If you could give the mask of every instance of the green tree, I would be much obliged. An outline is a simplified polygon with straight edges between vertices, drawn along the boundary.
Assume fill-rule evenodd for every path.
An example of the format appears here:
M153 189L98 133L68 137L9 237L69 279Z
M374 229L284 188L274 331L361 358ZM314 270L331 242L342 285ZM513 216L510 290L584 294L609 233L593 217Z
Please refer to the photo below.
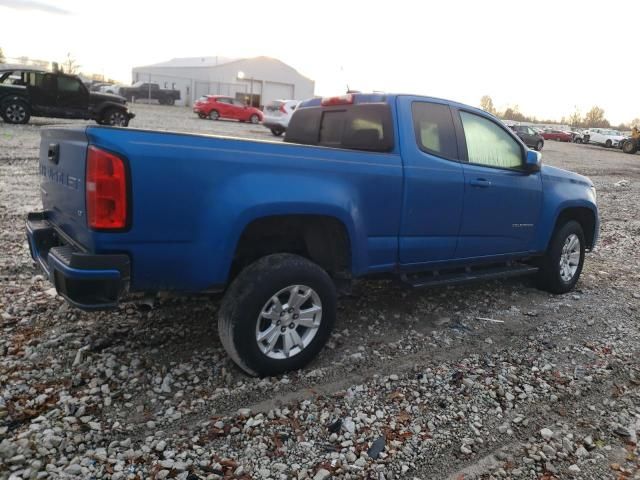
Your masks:
M481 109L487 112L495 115L497 113L493 103L492 99L489 95L485 95L481 98L480 103L480 105Z
M598 106L594 106L586 113L584 122L586 127L609 127L610 125L609 121L605 117L605 110Z
M0 46L0 64L3 63L5 63L6 59L3 52L2 48Z

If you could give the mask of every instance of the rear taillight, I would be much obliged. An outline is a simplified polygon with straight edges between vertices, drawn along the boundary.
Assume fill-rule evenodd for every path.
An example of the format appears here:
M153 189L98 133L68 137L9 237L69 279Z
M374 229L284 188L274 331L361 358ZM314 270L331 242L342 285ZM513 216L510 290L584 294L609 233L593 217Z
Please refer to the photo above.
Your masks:
M287 114L287 112L285 108L285 106L283 103L278 110L284 114Z
M89 146L87 160L86 183L86 207L89 227L96 230L111 230L122 229L127 226L127 178L125 165L123 160L117 156L93 146Z

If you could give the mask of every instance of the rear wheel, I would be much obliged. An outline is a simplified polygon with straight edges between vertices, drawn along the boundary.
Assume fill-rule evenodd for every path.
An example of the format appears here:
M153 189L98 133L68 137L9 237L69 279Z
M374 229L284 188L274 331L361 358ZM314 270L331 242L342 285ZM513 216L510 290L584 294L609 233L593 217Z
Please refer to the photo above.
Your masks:
M201 119L206 119L207 117L206 115L202 113L198 113L198 117Z
M259 123L259 116L256 114L252 114L250 118L250 122L253 124L255 124Z
M537 151L541 151L543 147L544 144L542 140L538 141L535 147L536 152Z
M284 129L278 128L271 128L271 131L274 136L280 136L284 133Z
M623 143L622 147L622 151L625 153L629 154L633 154L637 152L638 150L638 141L631 140L627 140Z
M0 114L6 123L15 124L25 124L30 120L31 112L29 105L25 101L18 99L11 99L1 104Z
M561 294L573 290L579 278L583 267L585 252L585 238L581 225L575 221L570 221L556 229L550 242L547 251L541 261L538 276L539 287L552 293Z
M261 258L242 271L227 290L221 306L218 321L218 328L221 341L227 352L237 365L251 375L270 376L301 368L314 358L324 346L332 330L336 313L336 294L333 282L323 269L305 258L291 254L275 254Z
M171 97L167 97L165 101L165 104L168 105L174 105L175 103L175 99Z
M605 143L605 147L610 148L612 147L612 141L608 139Z
M211 110L209 114L209 118L212 120L218 120L220 117L219 112L216 110Z

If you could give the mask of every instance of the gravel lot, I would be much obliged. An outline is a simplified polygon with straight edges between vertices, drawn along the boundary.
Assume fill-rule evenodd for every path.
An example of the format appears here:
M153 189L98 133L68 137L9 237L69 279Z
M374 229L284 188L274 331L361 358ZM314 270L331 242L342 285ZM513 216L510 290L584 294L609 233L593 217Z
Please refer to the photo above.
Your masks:
M84 125L89 122L34 119L29 126L0 125L0 330L0 479L60 478L299 479L469 479L640 478L640 241L640 156L591 146L546 142L542 161L588 175L596 184L602 223L599 247L589 255L576 292L558 297L536 290L530 280L508 280L451 288L411 291L391 282L359 282L351 296L341 299L335 334L319 358L303 371L280 377L257 379L245 376L227 357L217 337L216 315L220 299L164 299L151 311L127 304L115 312L87 313L69 308L33 266L23 232L26 212L39 208L37 154L41 127L54 124ZM139 105L131 126L274 139L262 126L200 120L185 108Z

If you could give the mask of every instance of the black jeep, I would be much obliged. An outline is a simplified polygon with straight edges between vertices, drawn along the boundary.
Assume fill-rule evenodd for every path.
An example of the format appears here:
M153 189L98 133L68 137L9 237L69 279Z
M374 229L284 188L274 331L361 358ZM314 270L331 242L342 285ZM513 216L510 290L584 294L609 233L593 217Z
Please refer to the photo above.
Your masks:
M0 70L0 115L5 122L15 124L26 124L32 116L81 119L92 119L103 125L126 126L135 115L128 110L125 98L116 95L90 92L77 75L22 68Z

